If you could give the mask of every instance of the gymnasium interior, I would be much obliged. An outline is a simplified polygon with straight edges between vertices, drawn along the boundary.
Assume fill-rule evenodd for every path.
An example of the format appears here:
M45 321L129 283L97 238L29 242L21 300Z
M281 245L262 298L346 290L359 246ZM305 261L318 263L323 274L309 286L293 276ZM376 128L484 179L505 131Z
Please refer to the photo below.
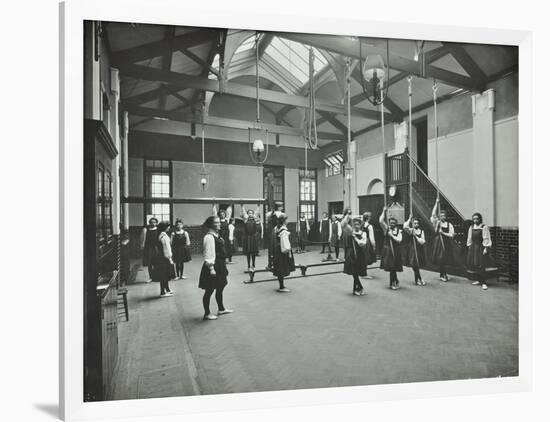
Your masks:
M115 22L84 21L84 115L85 213L84 334L85 401L117 400L518 376L518 47L472 44L427 40L411 40L194 27ZM428 251L434 234L430 218L437 197L456 230L451 281L442 283L433 264L421 269L428 286L414 287L409 267L399 275L403 287L397 292L388 289L387 273L374 264L368 273L374 278L362 281L368 294L360 299L351 295L351 280L331 254L321 253L320 224L323 215L341 215L348 207L355 216L371 211L377 248L383 244L384 233L377 223L384 206L403 223L412 213L426 232ZM241 249L243 209L256 209L265 229L267 214L279 200L284 205L293 248L298 248L297 223L302 214L308 221L306 252L295 254L297 268L288 279L289 295L277 294L273 275L267 269L267 244L262 237L254 274L250 273ZM235 249L224 300L235 312L215 321L204 321L198 279L203 261L203 222L214 210L225 210L235 218ZM172 280L173 298L159 298L158 283L151 282L141 259L142 233L150 217L173 223L180 218L189 234L192 260L185 264L186 279ZM471 285L463 270L468 225L475 211L490 228L494 265L488 292Z

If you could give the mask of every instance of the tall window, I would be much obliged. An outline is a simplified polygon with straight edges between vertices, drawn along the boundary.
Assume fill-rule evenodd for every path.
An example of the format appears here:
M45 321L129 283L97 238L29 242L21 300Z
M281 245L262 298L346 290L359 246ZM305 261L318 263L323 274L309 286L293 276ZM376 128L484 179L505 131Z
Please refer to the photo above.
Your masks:
M273 206L275 201L280 201L284 203L284 167L272 166L264 166L263 168L264 188L263 186L264 198L268 199L264 206L264 214L263 212L264 219L267 213ZM290 210L286 210L287 213Z
M327 177L342 174L342 170L344 159L342 150L336 152L329 154L323 159L325 166L325 176Z
M299 169L299 196L300 214L304 214L308 220L313 221L317 219L317 173L315 169Z
M101 245L111 240L113 232L112 221L112 176L110 171L104 167L102 163L98 161L96 165L96 232L97 244Z
M145 160L144 166L145 184L145 196L148 198L169 198L171 195L171 165L170 161L160 160ZM155 202L145 204L145 219L147 220L152 217L156 218L160 221L172 221L172 207L170 203Z

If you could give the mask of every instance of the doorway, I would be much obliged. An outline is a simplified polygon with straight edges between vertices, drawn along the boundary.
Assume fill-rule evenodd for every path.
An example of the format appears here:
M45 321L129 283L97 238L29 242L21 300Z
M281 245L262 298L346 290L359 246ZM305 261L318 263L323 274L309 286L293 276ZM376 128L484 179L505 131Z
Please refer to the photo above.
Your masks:
M428 172L428 124L427 117L424 117L413 122L416 129L416 141L417 153L416 160L420 168L427 174Z

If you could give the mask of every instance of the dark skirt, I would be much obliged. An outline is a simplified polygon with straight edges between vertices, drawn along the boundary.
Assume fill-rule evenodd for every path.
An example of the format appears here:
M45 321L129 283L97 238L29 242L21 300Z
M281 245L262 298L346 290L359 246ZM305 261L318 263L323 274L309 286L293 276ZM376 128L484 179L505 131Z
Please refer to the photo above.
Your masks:
M434 239L432 251L432 255L431 260L433 264L440 265L451 265L454 263L453 250L453 240L446 236L437 234Z
M351 247L346 247L345 250L344 273L349 275L362 276L366 276L366 268L367 264L366 255L366 250L364 247L360 247L356 245L355 248Z
M421 245L416 242L416 251L415 248L414 239L411 238L408 245L407 251L406 262L407 266L412 267L420 268L426 266L426 257L424 245Z
M215 276L211 275L209 268L205 265L203 265L201 271L199 279L199 288L207 290L213 290L222 288L228 284L227 276L228 272L227 267L224 260L218 260L218 258L215 262L214 267L216 274Z
M468 249L466 261L467 272L470 278L476 278L476 276L484 275L486 268L492 267L496 265L491 257L489 251L484 256L483 251L484 247L480 244L474 243Z
M272 272L274 276L279 277L285 277L295 270L295 266L292 254L292 251L285 253L282 252L279 247L275 247L273 253L273 261Z
M243 252L245 255L248 254L253 254L258 252L259 251L258 244L258 236L255 232L255 234L247 235L245 234L243 238Z
M338 235L337 234L333 234L330 240L330 242L331 246L336 247L340 247L341 245L341 239L338 239Z
M146 244L143 250L142 261L142 265L146 267L152 265L153 265L153 261L157 252L155 246L153 245L148 245Z
M400 246L398 243L393 243L393 250L390 244L388 240L384 244L382 255L380 267L387 272L391 271L402 272L403 269Z
M152 276L152 280L158 282L171 280L173 278L174 272L173 266L168 259L163 256L157 256L152 259L151 264L153 270L151 276Z
M308 239L308 235L307 230L301 230L298 234L298 236L300 243L304 244L307 243Z
M371 243L367 239L367 243L364 250L365 250L365 255L366 265L370 265L376 262L377 260L376 253Z
M185 263L191 261L191 256L189 250L189 248L185 245L181 246L179 245L175 245L173 249L173 259L176 264L178 264Z

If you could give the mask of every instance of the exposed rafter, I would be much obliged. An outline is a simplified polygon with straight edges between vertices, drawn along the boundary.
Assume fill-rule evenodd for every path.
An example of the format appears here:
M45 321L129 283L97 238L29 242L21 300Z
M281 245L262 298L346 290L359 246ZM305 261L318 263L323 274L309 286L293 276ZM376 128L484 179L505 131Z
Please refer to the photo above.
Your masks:
M477 81L482 85L486 85L486 75L480 67L472 58L466 51L462 45L454 43L444 43L445 46L460 65L470 76Z
M246 130L254 126L254 122L210 116L206 116L203 122L201 117L191 112L168 111L137 106L128 106L126 109L131 115L162 119L181 122L200 124L204 123L206 126L214 126L242 130ZM303 136L303 129L288 126L276 125L266 123L262 123L262 127L266 129L271 133L277 133L292 136ZM321 139L340 140L344 139L343 135L325 132L319 132L317 136Z
M475 91L483 91L484 85L472 78L460 74L436 67L426 63L424 67L424 73L422 72L421 63L392 53L390 51L390 64L391 68L413 75L437 80L443 83L460 88ZM277 36L337 53L348 57L359 58L359 45L360 39L356 40L352 40L345 37L325 35L309 35L293 33L276 33ZM363 47L365 54L379 54L384 56L386 53L385 49L379 48L364 44Z
M216 93L220 93L220 89L218 81L209 79L203 76L194 76L173 72L164 71L157 69L139 65L126 65L119 68L122 75L144 80L159 82L168 84L178 88L191 88L201 91L207 91ZM300 96L288 94L269 90L259 89L260 100L282 104L287 104L303 108L308 108L308 103L307 98ZM225 87L224 94L254 99L256 98L256 91L254 87L228 82ZM317 109L337 114L345 114L345 109L343 105L339 104L334 104L325 100L318 100L317 105ZM356 107L352 107L352 115L370 119L377 119L379 113L375 111ZM395 117L386 112L388 121L396 121Z
M259 58L261 59L267 48L273 39L275 37L271 34L269 33L264 33L259 43L258 48Z
M166 50L162 60L162 69L165 71L170 71L171 69L174 50L173 49L173 41L175 36L176 28L175 26L168 26L166 30L165 40L170 44L170 48ZM166 101L167 97L165 94L161 96L159 103L159 108L166 109Z
M119 51L113 53L111 58L114 65L134 63L153 58L163 56L173 49L180 49L191 48L209 42L216 35L217 31L210 29L199 29L199 30L182 34L177 36L172 39L165 39L145 44L135 47Z

